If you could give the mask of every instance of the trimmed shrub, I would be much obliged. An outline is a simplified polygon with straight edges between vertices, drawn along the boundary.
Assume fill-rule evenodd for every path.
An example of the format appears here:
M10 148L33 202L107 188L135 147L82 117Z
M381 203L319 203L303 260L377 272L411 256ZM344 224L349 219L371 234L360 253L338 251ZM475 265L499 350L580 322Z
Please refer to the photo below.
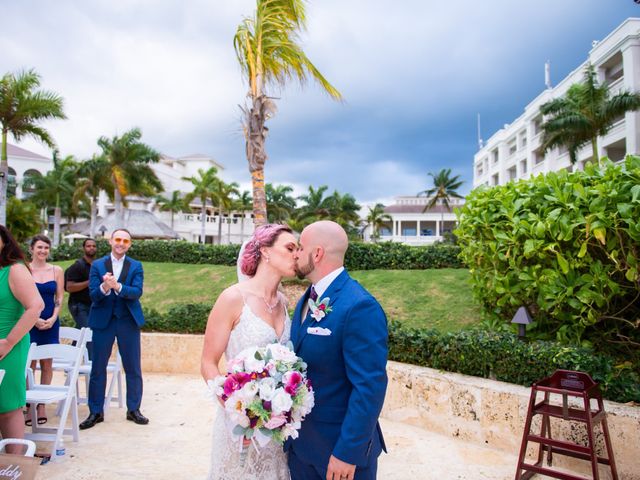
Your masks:
M624 164L613 164L605 159L602 166L587 165L584 171L569 173L565 171L553 172L524 181L511 182L503 186L475 189L459 212L459 227L455 232L462 248L461 257L470 268L475 295L484 311L495 318L510 319L520 305L528 306L536 322L536 330L564 342L598 344L598 349L610 349L613 344L626 347L618 353L636 355L640 341L640 222L640 157L628 156Z
M351 270L392 269L460 268L463 266L459 256L460 250L458 246L442 244L420 247L413 247L398 243L386 242L375 244L354 242L350 244L345 261L346 267ZM148 240L134 242L129 252L133 258L142 261L173 263L208 264L235 266L240 247L239 245L205 245L180 241L167 241ZM54 261L66 260L79 258L82 252L79 244L68 245L62 244L51 252ZM106 255L110 249L107 240L98 239L98 256Z
M405 328L398 322L391 322L389 332L389 358L396 361L448 371L529 386L534 382L552 374L557 369L577 370L587 372L599 384L605 398L619 402L640 401L640 377L627 362L619 365L612 357L602 354L595 354L591 348L569 346L546 341L522 342L514 334L472 330L453 333L443 333L430 329Z

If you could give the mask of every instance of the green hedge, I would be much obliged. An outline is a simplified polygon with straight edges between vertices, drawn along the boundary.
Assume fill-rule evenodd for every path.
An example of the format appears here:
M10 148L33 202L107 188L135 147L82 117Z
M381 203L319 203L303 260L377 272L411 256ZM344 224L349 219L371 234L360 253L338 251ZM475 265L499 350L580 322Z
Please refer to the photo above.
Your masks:
M560 369L576 370L587 372L598 382L605 398L619 402L640 401L640 377L628 362L618 366L612 357L594 353L593 349L563 345L558 343L541 341L523 342L511 333L471 330L445 334L429 329L404 328L399 322L392 322L390 326L389 345L391 360L438 369L528 386Z
M618 352L627 355L637 355L640 338L640 301L640 158L628 156L623 164L613 164L605 159L602 166L587 165L584 171L569 173L564 170L500 186L473 190L459 214L459 226L455 233L462 248L461 255L471 272L475 295L488 315L509 321L519 306L528 306L536 321L536 330L565 342L598 344L598 349L607 349L619 344L625 347Z
M351 270L394 269L462 268L462 264L458 257L460 250L459 246L440 244L421 247L413 247L398 243L384 242L377 244L353 242L349 247L345 261L346 267ZM197 264L236 265L240 245L204 245L182 241L135 241L128 253L134 258L143 261ZM55 261L74 259L80 257L81 249L79 244L72 245L64 244L53 250L52 256ZM109 251L109 244L101 238L98 242L98 255L106 255Z

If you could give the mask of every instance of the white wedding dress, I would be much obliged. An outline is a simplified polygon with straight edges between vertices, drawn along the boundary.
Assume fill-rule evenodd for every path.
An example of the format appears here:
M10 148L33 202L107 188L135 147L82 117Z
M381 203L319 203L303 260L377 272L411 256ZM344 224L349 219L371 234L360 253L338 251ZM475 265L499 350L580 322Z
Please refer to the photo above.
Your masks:
M239 443L231 434L232 427L228 423L228 418L217 401L218 409L213 428L213 439L209 480L289 480L290 476L286 456L281 445L270 442L258 452L252 444L250 447L243 467L240 458ZM229 359L233 358L244 349L253 346L263 346L278 341L284 345L290 340L291 322L285 307L285 322L282 334L279 339L275 330L268 324L253 312L245 300L239 320L231 332L225 354L225 358ZM284 305L284 296L279 304Z

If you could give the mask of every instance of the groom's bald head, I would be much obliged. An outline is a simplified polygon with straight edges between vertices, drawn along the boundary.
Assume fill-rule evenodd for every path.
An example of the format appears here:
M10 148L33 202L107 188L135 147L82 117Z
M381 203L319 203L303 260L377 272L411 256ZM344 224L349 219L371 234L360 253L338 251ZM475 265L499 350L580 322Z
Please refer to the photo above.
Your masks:
M319 221L311 224L302 231L300 238L300 250L298 258L298 266L301 273L313 282L317 281L332 271L344 265L344 259L348 246L348 238L344 229L338 224L332 221Z

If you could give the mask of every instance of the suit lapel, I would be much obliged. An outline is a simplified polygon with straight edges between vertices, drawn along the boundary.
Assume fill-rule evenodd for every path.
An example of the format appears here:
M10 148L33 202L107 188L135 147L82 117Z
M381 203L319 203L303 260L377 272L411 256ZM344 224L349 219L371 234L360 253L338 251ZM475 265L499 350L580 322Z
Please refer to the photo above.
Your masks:
M111 256L107 256L105 262L105 266L106 272L113 273L113 266L111 258Z
M327 297L330 297L329 307L335 302L335 298L350 277L345 269L334 280L327 289L318 299L319 301ZM301 325L294 346L294 350L297 351L300 345L307 334L307 329L311 321L311 317L307 311L307 315ZM301 306L306 305L310 289L309 287L303 298L304 302L301 302Z
M298 337L300 330L302 320L301 316L304 309L304 306L307 301L310 290L309 286L298 302L295 309L293 317L292 326L291 338L294 344L294 351L297 347L298 341Z
M126 257L125 257L122 270L118 279L118 282L124 284L127 278L128 273L131 265L131 261Z

